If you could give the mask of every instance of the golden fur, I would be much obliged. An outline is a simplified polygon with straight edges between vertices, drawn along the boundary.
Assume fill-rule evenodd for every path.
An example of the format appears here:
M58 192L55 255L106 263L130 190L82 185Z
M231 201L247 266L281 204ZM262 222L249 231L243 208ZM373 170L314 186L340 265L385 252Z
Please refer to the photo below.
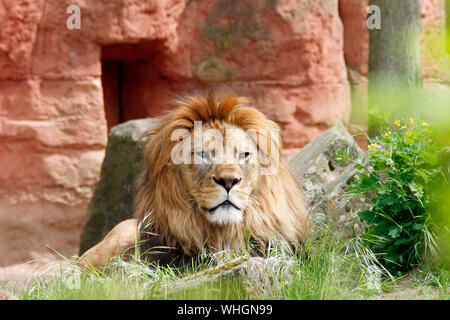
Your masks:
M261 175L262 165L245 163L245 159L240 162L224 164L210 163L207 169L198 169L198 165L192 164L175 165L172 161L171 155L179 140L172 141L174 130L181 129L192 133L195 121L201 121L205 128L213 128L224 132L231 128L239 128L238 137L231 135L230 139L235 148L243 148L240 144L243 134L249 130L279 130L278 126L256 109L247 105L247 99L229 94L219 100L216 94L210 94L206 97L188 97L176 102L177 108L162 117L158 126L149 130L145 135L144 153L146 166L137 184L137 192L135 200L135 214L136 220L133 226L140 226L138 232L144 251L156 245L163 245L177 248L177 254L192 256L204 249L214 252L231 249L238 250L245 250L250 242L263 252L271 240L284 240L295 246L302 242L309 230L304 198L299 185L281 155L282 146L281 139L269 134L263 137L270 140L274 149L269 158L278 168L276 174ZM211 209L225 193L231 199L239 205L239 210L227 206L221 211L224 217L231 211L236 215L235 220L212 223ZM93 250L95 255L81 257L84 264L104 265L111 256L113 251ZM222 176L235 178L236 186L226 192L223 186L217 184L217 180ZM261 137L252 137L254 144L259 148L262 141ZM115 244L121 238L121 234L109 237L115 239ZM243 153L242 159L251 153ZM132 241L127 234L126 241Z

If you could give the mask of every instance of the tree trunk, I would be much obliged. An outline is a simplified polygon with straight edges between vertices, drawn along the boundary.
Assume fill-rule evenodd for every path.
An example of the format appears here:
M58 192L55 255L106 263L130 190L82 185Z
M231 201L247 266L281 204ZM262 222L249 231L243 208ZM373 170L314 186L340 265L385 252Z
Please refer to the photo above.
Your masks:
M370 0L370 4L379 7L381 22L379 29L369 28L370 37L369 58L369 135L376 135L380 124L372 112L383 113L390 112L395 118L408 116L417 117L418 110L414 106L414 101L413 97L422 86L422 79L420 61L420 47L419 43L421 28L420 0Z

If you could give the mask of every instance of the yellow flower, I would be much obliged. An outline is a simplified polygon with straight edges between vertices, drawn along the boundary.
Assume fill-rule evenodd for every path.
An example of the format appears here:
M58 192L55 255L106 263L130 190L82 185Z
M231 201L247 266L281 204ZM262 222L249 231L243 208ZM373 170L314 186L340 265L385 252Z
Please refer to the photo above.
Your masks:
M425 122L422 122L422 126L427 127L429 126L429 124Z
M372 143L374 144L369 144L368 147L370 149L378 146L378 144L376 143Z
M407 137L409 137L413 134L409 131L406 131L405 133Z
M400 126L400 121L399 120L395 120L394 123L395 125Z
M412 118L409 119L410 123L410 124L414 124L415 122L416 121Z
M402 126L401 129L406 129L408 127L406 126Z

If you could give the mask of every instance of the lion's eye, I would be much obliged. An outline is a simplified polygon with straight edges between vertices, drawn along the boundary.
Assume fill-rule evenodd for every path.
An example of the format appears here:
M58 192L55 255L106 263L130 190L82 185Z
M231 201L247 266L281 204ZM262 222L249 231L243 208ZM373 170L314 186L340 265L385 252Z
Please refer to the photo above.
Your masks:
M243 152L239 153L238 159L239 161L243 161L248 159L250 155L250 152Z

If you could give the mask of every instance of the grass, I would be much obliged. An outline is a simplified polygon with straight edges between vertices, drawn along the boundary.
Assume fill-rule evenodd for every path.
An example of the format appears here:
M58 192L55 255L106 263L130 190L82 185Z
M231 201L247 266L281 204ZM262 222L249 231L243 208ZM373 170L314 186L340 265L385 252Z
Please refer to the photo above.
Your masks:
M385 294L384 297L390 299L403 299L450 300L450 273L448 269L443 268L431 267L427 265L423 265L412 271L401 279L398 280L398 284Z
M307 242L301 250L293 254L274 247L267 256L271 262L270 272L263 272L261 277L256 277L253 271L240 276L226 277L213 281L198 281L194 277L211 271L224 269L236 260L236 256L224 254L219 258L205 255L188 268L180 269L169 267L151 266L139 260L125 261L121 258L116 258L103 270L83 270L73 264L55 277L38 279L31 285L22 289L21 300L74 299L80 300L99 299L178 299L182 300L197 299L281 299L285 300L312 299L379 299L385 292L400 292L414 286L421 288L420 295L428 294L429 298L450 299L449 288L450 279L449 272L442 269L430 269L426 267L416 271L410 276L411 280L406 284L402 284L402 279L394 280L380 267L372 253L364 247L358 237L345 241L340 239L338 233L326 226L321 226L315 232L315 237ZM184 287L180 290L173 289L186 281L191 281L191 285Z

